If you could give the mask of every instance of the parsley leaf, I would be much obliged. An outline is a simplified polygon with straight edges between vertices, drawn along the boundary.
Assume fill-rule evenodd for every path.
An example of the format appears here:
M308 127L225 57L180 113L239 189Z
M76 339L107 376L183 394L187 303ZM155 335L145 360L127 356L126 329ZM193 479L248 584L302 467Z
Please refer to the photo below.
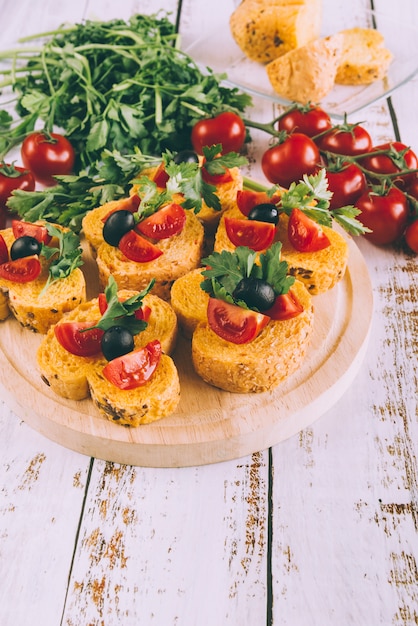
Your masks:
M50 285L59 280L67 277L78 267L83 266L82 253L79 237L74 232L61 230L52 224L47 224L46 227L50 236L58 238L58 248L42 244L41 253L47 260L53 259L49 267L48 277L46 283L41 292L40 297L48 289Z

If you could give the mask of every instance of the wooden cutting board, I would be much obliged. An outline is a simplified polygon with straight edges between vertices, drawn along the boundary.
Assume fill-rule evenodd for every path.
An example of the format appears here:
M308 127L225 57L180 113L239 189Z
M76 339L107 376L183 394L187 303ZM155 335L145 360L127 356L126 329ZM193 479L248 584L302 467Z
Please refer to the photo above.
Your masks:
M349 240L350 254L348 267L344 279L328 293L314 297L315 322L311 346L303 366L283 384L273 391L260 394L232 394L207 385L194 372L191 360L190 342L180 336L173 356L179 371L181 386L181 400L176 413L157 422L134 429L115 424L100 416L91 400L71 401L56 396L42 381L36 365L36 353L41 337L23 328L11 317L0 325L0 386L3 398L16 414L32 427L53 441L83 454L106 460L133 465L155 467L175 467L208 464L238 458L269 447L292 436L315 421L337 401L351 384L359 369L366 349L373 311L372 289L365 261L354 242ZM97 272L92 258L87 258L85 268L89 289L88 298L97 295Z

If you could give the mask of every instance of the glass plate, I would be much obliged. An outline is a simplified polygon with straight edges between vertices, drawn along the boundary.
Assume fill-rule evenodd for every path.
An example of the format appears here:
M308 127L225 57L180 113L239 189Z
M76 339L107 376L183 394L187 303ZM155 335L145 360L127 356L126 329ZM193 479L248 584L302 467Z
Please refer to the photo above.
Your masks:
M392 16L366 10L361 16L344 17L344 23L333 20L332 26L323 23L323 36L356 26L376 27L385 38L385 45L394 55L386 77L369 85L350 86L336 85L326 98L321 101L321 106L333 117L343 119L345 114L349 115L389 95L396 89L411 79L418 71L418 29L408 24L395 21ZM215 32L188 45L184 49L196 62L202 68L209 67L216 73L226 73L227 77L224 84L238 88L254 96L260 96L281 104L288 105L290 101L280 96L273 91L263 65L247 59L232 37L228 23L218 26Z

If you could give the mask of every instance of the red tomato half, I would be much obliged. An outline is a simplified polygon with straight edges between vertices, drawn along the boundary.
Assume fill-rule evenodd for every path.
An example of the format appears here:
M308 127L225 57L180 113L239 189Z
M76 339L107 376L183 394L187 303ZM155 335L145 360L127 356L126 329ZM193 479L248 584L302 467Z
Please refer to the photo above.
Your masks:
M358 198L366 191L367 187L366 179L359 167L353 163L345 163L339 170L335 171L327 170L328 188L333 194L330 203L330 210L349 205L353 205Z
M316 173L321 161L320 154L318 148L311 138L301 133L294 133L287 136L284 141L275 145L270 148L263 154L261 165L264 174L269 181L283 187L288 188L292 182L297 182L302 179L304 174L310 175Z
M288 223L288 238L293 247L300 252L313 252L321 250L329 246L330 242L327 236L319 224L307 216L304 212L297 208L293 208Z
M363 225L369 228L372 232L363 234L368 240L378 245L383 245L392 243L401 237L406 227L409 215L409 207L407 199L404 193L396 187L392 187L381 192L368 192L362 195L355 203L357 207L361 212L359 218Z
M243 121L240 116L232 112L224 112L213 118L200 120L194 125L191 135L191 141L195 152L201 155L203 154L203 147L222 144L222 151L224 154L230 152L239 152L243 146L246 136L246 129Z
M238 190L237 193L236 199L238 207L243 215L248 216L252 209L256 206L260 204L269 203L273 203L275 204L279 202L280 196L276 195L269 197L266 192L261 192L250 190Z
M52 237L48 232L47 227L39 224L35 224L30 222L26 222L21 220L12 220L12 228L14 236L16 239L23 236L30 236L34 238L39 242L47 245L51 241Z
M328 133L324 135L316 140L317 144L321 150L343 155L354 156L368 152L372 147L372 140L370 135L361 125L342 125L336 127Z
M136 229L142 234L152 239L162 240L173 236L181 232L186 222L186 214L184 209L178 204L173 202L163 207L153 214L138 223Z
M270 319L267 315L237 306L215 298L209 298L207 313L209 326L216 334L225 340L237 344L247 343L255 339L264 327L266 326Z
M385 143L374 147L368 156L361 160L362 166L372 172L380 175L389 174L393 174L405 169L418 169L418 159L415 153L404 144L400 142L394 141L395 142ZM395 153L403 153L403 158L404 162L401 167L394 163L390 156L383 154L379 154L373 155L373 152L393 149ZM395 183L400 182L404 184L412 183L417 173L410 174L404 174L394 181Z
M88 330L83 330L94 326L95 322L61 322L55 325L54 330L55 336L62 347L72 354L79 356L86 357L93 356L101 352L101 340L105 331L95 328Z
M21 154L23 163L32 173L35 179L46 186L51 186L58 183L54 178L55 175L65 175L71 173L74 165L75 157L74 149L66 137L57 133L52 133L49 135L43 132L33 132L25 137L21 149Z
M304 310L302 305L293 293L290 290L288 293L277 296L274 303L273 307L263 312L274 320L282 321L296 317Z
M0 163L0 208L5 208L8 200L14 190L33 191L35 188L35 180L31 172L24 168L12 165L13 164Z
M407 228L405 232L405 240L409 248L418 255L418 221L416 218Z
M331 128L332 124L330 117L324 110L317 106L312 105L304 107L305 106L297 107L285 113L279 120L279 130L283 130L289 133L294 132L302 133L310 137L317 135Z
M30 256L28 257L20 258L8 261L0 265L0 277L13 282L21 283L25 283L33 281L40 275L42 267L39 259L35 256Z
M139 320L143 320L148 322L151 313L151 309L148 305L144 305L134 312L134 317ZM105 294L102 291L98 296L98 304L101 315L103 315L107 309L108 306Z
M150 380L156 369L160 360L162 351L160 341L154 340L145 346L110 361L103 369L103 375L114 385L123 390L130 390L144 385Z
M154 260L163 254L163 251L140 235L134 230L130 230L124 235L122 237L119 242L119 248L126 258L132 261L143 263Z
M267 248L273 243L276 230L274 223L263 222L256 220L250 220L226 217L224 219L226 232L231 242L236 246L245 246L255 251L263 250Z
M6 263L9 259L9 255L7 245L1 233L0 234L0 264Z

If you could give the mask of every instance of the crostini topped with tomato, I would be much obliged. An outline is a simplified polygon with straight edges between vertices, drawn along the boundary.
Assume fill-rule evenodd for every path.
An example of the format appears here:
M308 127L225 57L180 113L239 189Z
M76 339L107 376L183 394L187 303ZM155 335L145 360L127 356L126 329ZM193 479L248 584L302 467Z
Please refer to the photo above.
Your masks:
M79 237L69 230L46 222L32 223L13 219L11 227L0 231L0 288L3 303L1 320L7 318L8 311L5 306L6 300L9 309L23 326L40 333L46 333L49 327L60 319L64 313L71 310L86 299L86 288L84 276L80 268L83 263Z
M141 292L129 290L118 290L116 283L111 277L105 290L98 297L80 305L50 329L38 348L37 359L42 378L58 395L75 400L91 397L103 416L121 424L134 426L160 419L174 410L179 400L180 387L177 370L169 354L174 349L177 333L177 319L169 304L151 293L153 281Z
M287 377L299 365L305 354L312 328L313 316L311 297L301 282L288 275L288 264L281 259L281 244L277 242L260 255L247 247L239 247L233 252L214 253L202 261L208 265L197 274L197 270L177 280L172 287L172 305L187 334L192 334L192 358L196 372L207 382L224 390L241 393L266 391L272 389Z

